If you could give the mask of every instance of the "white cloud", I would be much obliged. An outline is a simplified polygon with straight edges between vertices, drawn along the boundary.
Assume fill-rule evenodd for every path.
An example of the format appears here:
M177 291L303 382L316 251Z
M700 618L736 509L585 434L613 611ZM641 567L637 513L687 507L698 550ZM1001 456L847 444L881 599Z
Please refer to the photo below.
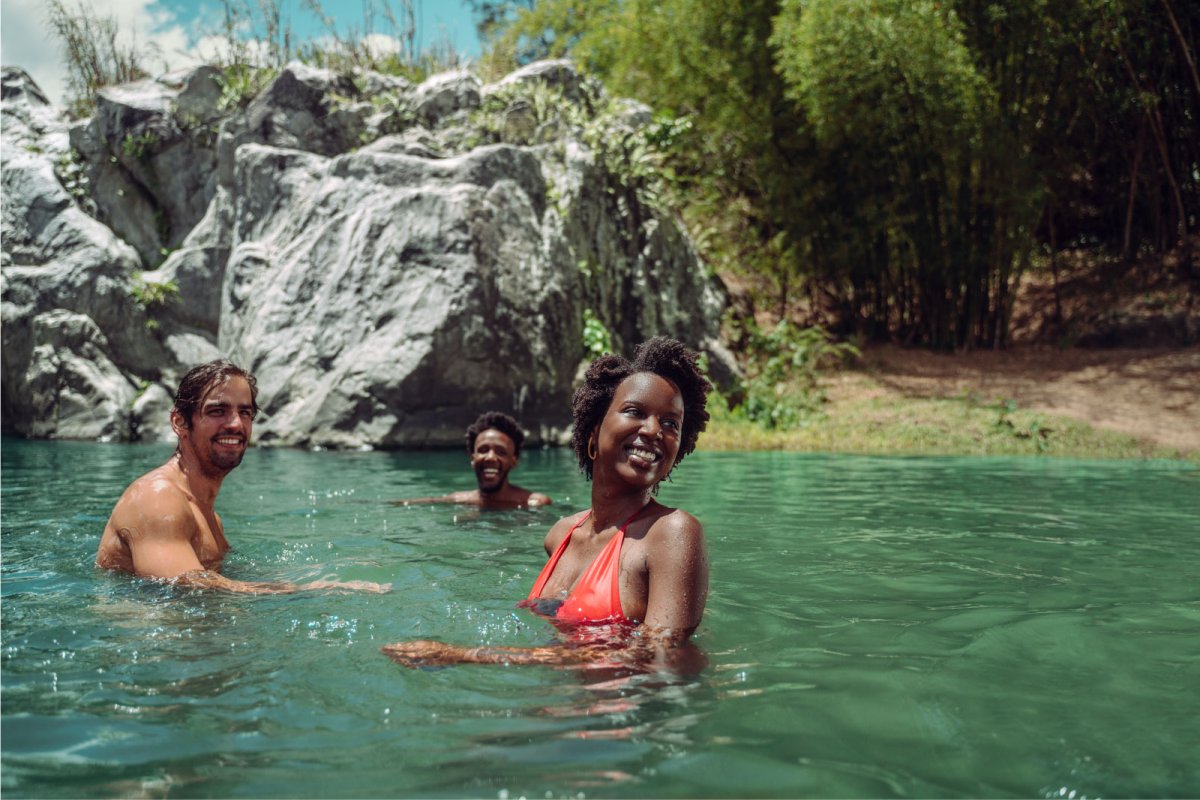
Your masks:
M0 61L7 66L20 66L28 72L53 102L64 103L67 89L67 71L60 44L50 29L48 12L39 0L0 0ZM124 46L135 45L143 56L144 65L151 74L193 64L199 60L190 53L188 31L168 12L156 7L155 0L83 0L96 16L116 19ZM76 8L81 0L67 0L67 8Z
M360 41L368 51L375 56L394 55L401 52L401 42L394 37L384 34L373 33L362 37Z
M124 46L134 45L142 56L144 67L152 74L228 58L228 45L221 31L222 15L212 3L202 4L185 23L162 7L157 0L63 0L70 9L83 4L99 17L116 18ZM51 32L43 0L0 0L0 63L25 68L53 102L63 104L67 90L67 71L60 44ZM265 64L268 46L253 36L262 34L242 20L244 54ZM377 56L398 52L402 45L396 38L380 33L371 33L362 42ZM445 21L435 14L428 26L441 32L434 44L449 44ZM310 45L329 48L337 45L331 36L304 37ZM334 1L328 5L341 9L342 4ZM454 9L460 6L447 3L444 9ZM454 25L456 31L467 23L460 22Z
M60 103L65 89L66 73L62 66L57 44L49 35L44 10L36 0L0 0L0 61L6 66L19 66L25 69L53 101Z

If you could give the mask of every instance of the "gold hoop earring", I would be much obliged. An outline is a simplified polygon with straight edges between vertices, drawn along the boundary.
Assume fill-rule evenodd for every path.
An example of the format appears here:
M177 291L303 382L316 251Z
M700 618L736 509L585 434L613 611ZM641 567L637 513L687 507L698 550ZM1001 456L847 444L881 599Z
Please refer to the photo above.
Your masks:
M587 454L590 460L594 462L598 455L598 449L596 449L595 438L593 437L588 439Z

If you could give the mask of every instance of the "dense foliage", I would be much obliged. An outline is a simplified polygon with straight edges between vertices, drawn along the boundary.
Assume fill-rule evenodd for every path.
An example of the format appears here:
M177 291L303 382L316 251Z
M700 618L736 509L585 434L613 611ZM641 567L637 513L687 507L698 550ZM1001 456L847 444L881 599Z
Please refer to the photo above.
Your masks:
M1065 247L1088 247L1128 257L1180 247L1200 226L1200 80L1196 67L1200 5L1169 0L1026 0L1008 4L982 0L590 0L477 3L496 54L518 62L546 55L569 55L616 91L642 100L677 120L667 162L677 199L707 256L718 270L770 278L781 318L803 303L838 331L944 347L1002 346L1007 342L1013 287L1022 270ZM1200 281L1187 257L1178 260L1181 280Z
M1200 284L1191 242L1200 241L1200 75L1197 65L1200 4L1166 0L911 0L510 0L469 0L490 47L478 68L497 77L522 62L549 55L569 55L618 94L642 99L663 115L644 135L638 162L653 169L643 188L680 209L711 268L770 288L775 316L821 323L838 333L945 347L1002 346L1007 343L1015 282L1030 266L1056 265L1063 250L1089 248L1114 282L1133 259L1183 248L1183 257L1172 260L1175 283ZM361 28L341 29L316 0L302 0L302 8L322 21L328 34L319 42L295 43L280 0L224 0L220 54L227 105L242 105L290 58L345 71L365 68L416 78L460 63L453 51L415 51L415 8L410 0L366 0ZM50 0L47 12L67 56L76 113L86 113L95 88L144 76L147 54L121 43L115 21L66 0Z

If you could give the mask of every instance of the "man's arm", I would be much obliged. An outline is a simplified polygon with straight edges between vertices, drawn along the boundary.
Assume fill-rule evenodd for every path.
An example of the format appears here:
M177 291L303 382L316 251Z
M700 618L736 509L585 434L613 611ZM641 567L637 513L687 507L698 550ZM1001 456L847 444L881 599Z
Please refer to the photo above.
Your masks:
M214 571L201 569L184 573L172 579L172 583L189 587L221 590L240 593L259 594L290 594L298 591L327 589L356 590L380 593L385 593L391 589L390 584L381 584L365 581L326 581L322 580L299 584L284 582L257 582L241 581L227 578Z
M165 481L152 481L133 487L120 501L109 522L128 550L134 573L139 576L162 579L173 579L188 572L205 570L196 553L193 541L199 533L198 524L186 497L177 489Z
M565 667L581 667L595 664L618 665L640 671L647 671L664 667L691 672L703 667L707 660L703 653L689 640L686 632L675 630L653 630L640 625L623 640L601 643L574 644L567 642L547 646L526 648L502 646L465 647L429 640L417 640L386 645L381 648L382 652L398 664L411 668L473 664L534 665Z
M562 645L527 648L486 646L482 647L466 647L428 640L416 640L386 645L381 648L382 652L397 663L412 668L428 666L446 666L469 663L562 665L586 663L596 659L598 648L570 648Z
M477 504L472 497L472 492L466 491L464 492L458 492L442 496L405 499L388 501L390 505L399 506L403 506L429 504L450 504L454 503L465 504Z
M192 543L198 531L198 523L186 498L177 490L160 484L145 492L138 492L133 503L124 500L110 521L129 550L135 574L142 577L171 581L182 585L244 593L265 594L289 593L306 589L349 589L385 593L391 586L362 581L345 582L317 581L305 584L295 584L284 582L249 582L233 580L207 569L199 560Z

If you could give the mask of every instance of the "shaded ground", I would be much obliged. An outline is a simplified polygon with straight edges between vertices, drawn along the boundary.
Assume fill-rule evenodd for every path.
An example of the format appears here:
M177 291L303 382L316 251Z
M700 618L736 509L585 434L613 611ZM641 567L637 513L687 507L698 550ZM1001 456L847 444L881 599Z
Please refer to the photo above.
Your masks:
M1004 351L979 351L962 354L945 354L887 346L872 346L854 368L829 376L826 385L831 404L868 398L959 398L969 395L987 403L1002 399L1014 401L1020 408L1075 419L1098 428L1125 433L1161 445L1189 451L1200 451L1200 346L1164 349L1101 349L1022 347Z
M1025 272L1014 291L1009 350L947 353L888 345L869 345L855 366L823 375L822 386L828 400L823 421L791 432L762 437L751 446L867 452L1009 452L1016 438L1037 445L1036 452L1124 457L1158 457L1165 448L1200 459L1200 237L1166 254L1146 253L1134 260L1088 250L1062 250L1051 260ZM764 330L776 321L767 301L769 288L744 277L724 276L737 318L753 317ZM793 321L800 326L829 325L832 311L801 301ZM741 429L723 445L734 450L756 435ZM1132 450L1112 437L1137 439ZM1042 415L1062 419L1062 423L1039 419Z

